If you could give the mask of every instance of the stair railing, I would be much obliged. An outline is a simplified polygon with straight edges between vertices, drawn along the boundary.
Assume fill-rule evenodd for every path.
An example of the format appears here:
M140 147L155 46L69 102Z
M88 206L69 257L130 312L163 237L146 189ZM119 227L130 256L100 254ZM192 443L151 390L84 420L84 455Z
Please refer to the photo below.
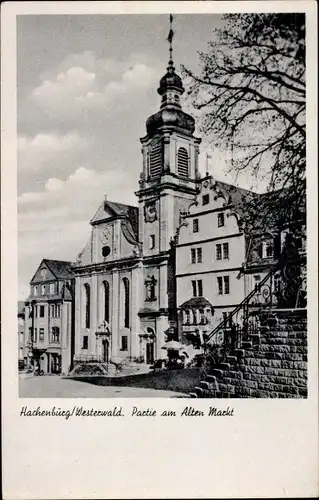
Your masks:
M248 316L247 312L249 303L253 297L259 293L262 286L280 269L280 265L276 262L269 272L258 284L229 315L220 322L211 333L207 335L203 343L206 344L224 328L226 328L227 324L230 324L232 319L240 310L244 310L244 317Z

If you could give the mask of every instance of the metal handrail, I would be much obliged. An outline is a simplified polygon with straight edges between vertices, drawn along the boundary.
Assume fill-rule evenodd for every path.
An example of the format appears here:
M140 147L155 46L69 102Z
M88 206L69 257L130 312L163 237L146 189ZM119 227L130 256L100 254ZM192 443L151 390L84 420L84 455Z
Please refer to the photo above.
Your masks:
M206 343L214 336L224 327L226 326L228 322L232 319L234 315L238 313L244 306L248 304L252 297L259 292L260 289L268 280L280 267L280 266L277 262L272 268L268 274L264 277L254 290L251 291L235 309L231 312L227 318L223 319L211 333L206 337L205 342Z

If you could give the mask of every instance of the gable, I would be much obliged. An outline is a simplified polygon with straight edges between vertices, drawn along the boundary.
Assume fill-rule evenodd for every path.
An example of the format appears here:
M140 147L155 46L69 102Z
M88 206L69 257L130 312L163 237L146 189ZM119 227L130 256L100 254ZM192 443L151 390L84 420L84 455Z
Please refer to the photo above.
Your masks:
M30 283L32 284L37 283L45 282L53 280L55 280L58 278L53 273L44 260L43 260L37 270L32 279ZM44 275L43 271L44 269L45 273Z

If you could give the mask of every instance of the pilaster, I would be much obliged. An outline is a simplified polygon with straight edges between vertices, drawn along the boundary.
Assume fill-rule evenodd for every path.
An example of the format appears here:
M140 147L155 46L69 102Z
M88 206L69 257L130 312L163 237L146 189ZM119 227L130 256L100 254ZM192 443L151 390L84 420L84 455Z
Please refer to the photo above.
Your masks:
M91 312L90 331L90 336L89 343L90 341L89 349L92 354L96 354L96 335L95 335L98 326L97 322L98 318L98 275L93 273L91 283L91 309L90 314Z
M118 342L119 320L119 270L113 270L112 275L112 320L111 353L111 358L116 357L118 352Z

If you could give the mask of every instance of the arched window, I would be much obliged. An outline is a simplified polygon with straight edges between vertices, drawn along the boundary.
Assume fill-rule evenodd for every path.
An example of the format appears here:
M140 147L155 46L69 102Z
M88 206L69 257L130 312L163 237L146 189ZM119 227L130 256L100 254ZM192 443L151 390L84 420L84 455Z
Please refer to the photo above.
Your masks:
M129 281L127 278L123 278L124 298L124 327L129 328L130 326L130 286Z
M84 325L85 323L85 328L90 328L90 314L91 302L90 289L90 285L86 283L84 285L84 309L85 315L84 320L85 318Z
M177 160L178 170L178 175L182 177L186 177L187 178L189 174L189 160L187 151L184 147L180 147L178 150Z
M110 301L110 290L108 281L103 281L103 320L109 323Z

